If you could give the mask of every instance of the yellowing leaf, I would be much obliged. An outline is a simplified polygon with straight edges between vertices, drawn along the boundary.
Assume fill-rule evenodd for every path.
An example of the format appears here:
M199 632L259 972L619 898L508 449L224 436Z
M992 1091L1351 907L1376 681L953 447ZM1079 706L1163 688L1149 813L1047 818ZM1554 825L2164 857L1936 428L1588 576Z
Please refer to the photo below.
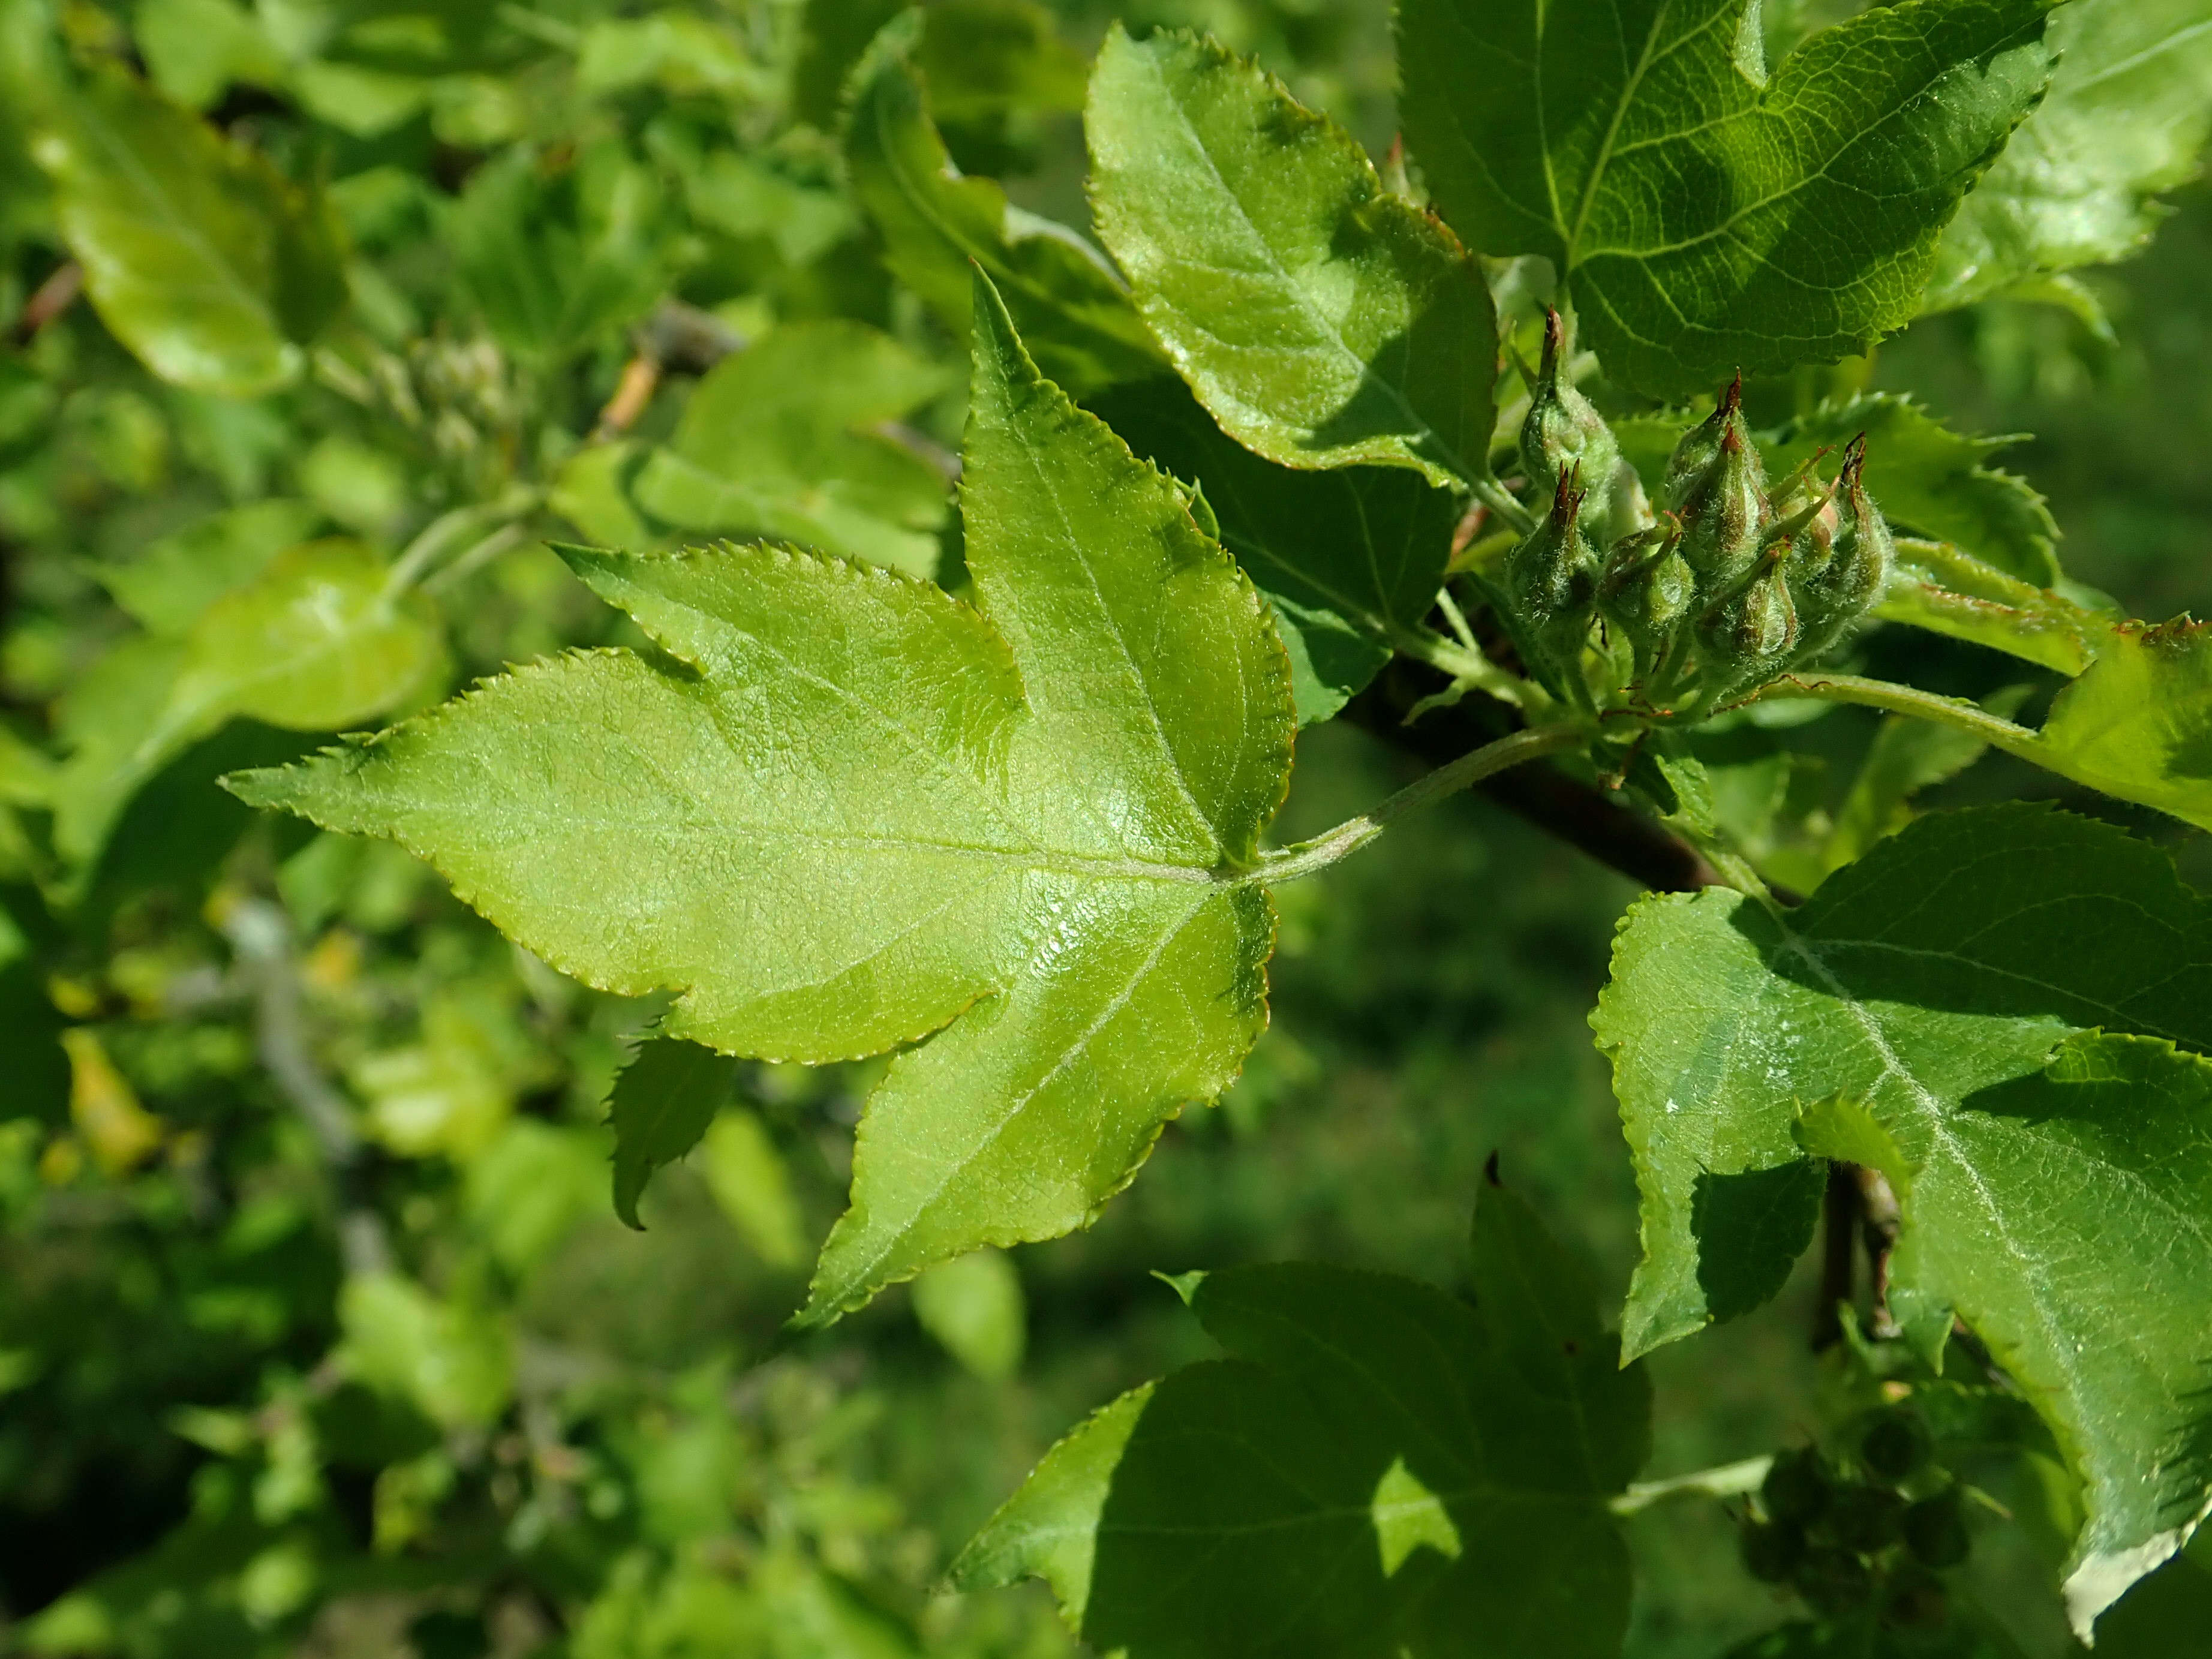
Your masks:
M116 1068L94 1030L80 1026L64 1030L59 1038L70 1060L70 1112L78 1133L104 1172L112 1176L129 1173L159 1148L166 1133L160 1120L144 1109L129 1080Z

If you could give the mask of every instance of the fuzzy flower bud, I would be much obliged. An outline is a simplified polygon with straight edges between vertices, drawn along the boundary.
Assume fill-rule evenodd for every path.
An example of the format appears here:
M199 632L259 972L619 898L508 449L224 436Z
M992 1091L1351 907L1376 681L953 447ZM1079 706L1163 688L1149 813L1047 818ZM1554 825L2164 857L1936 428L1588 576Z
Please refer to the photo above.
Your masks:
M1683 531L1678 521L1625 538L1615 543L1600 574L1596 602L1607 621L1628 640L1633 650L1635 674L1648 679L1669 652L1680 623L1692 607L1695 576L1679 552Z
M1581 663L1594 612L1599 562L1580 523L1585 496L1576 471L1560 471L1550 514L1510 555L1505 576L1525 654L1533 658L1528 665L1553 690L1586 706L1590 700Z
M1826 506L1799 539L1803 550L1793 550L1790 574L1800 625L1799 659L1808 659L1826 652L1881 598L1889 584L1894 562L1894 541L1884 518L1863 489L1865 438L1860 434L1846 449L1842 468Z
M1566 344L1563 319L1557 310L1549 310L1547 319L1540 370L1520 434L1521 456L1528 480L1538 484L1578 469L1585 489L1595 494L1595 511L1607 511L1619 457L1618 444L1611 429L1595 408L1565 377Z
M1741 411L1741 380L1730 386L1713 416L1682 439L1671 459L1663 490L1666 507L1680 516L1686 529L1679 551L1698 577L1699 596L1709 602L1735 589L1757 560L1767 514L1764 467Z
M1784 568L1790 550L1788 542L1773 543L1745 580L1698 616L1695 627L1699 655L1699 675L1710 708L1773 678L1786 664L1801 635L1799 620Z

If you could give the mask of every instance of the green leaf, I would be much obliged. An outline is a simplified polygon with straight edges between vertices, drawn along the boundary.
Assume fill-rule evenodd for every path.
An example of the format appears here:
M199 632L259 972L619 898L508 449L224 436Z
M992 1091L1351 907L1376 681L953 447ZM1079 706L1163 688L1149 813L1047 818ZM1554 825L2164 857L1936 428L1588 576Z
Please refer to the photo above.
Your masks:
M1311 468L1369 463L1416 467L1437 483L1486 477L1498 344L1496 314L1480 268L1442 226L1384 186L1358 144L1336 124L1299 106L1279 81L1211 41L1173 30L1136 42L1115 27L1095 66L1086 121L1099 234L1131 279L1139 309L1200 399L1237 441L1282 465Z
M1900 830L1912 819L1910 801L1916 793L1957 776L1980 758L1988 746L1969 732L1906 717L1893 715L1884 718L1843 802L1834 813L1834 827L1820 854L1823 872L1831 872L1863 856L1877 842ZM1990 711L2009 719L2025 696L2027 687L2013 687L1984 702Z
M2124 623L2106 629L2099 638L2087 671L2059 693L2043 724L2039 761L2060 774L2116 797L2151 805L2202 828L2212 828L2212 628L2184 617L2159 627Z
M238 716L294 731L337 731L386 712L429 690L445 670L444 642L433 611L417 596L392 593L383 562L360 544L333 538L301 544L276 556L256 580L210 604L180 640L137 639L125 641L84 677L61 714L62 734L74 749L56 789L55 848L70 862L86 866L100 849L117 815L142 783L189 745Z
M743 533L787 539L927 577L934 571L949 487L938 468L879 430L942 389L942 375L888 337L858 323L833 319L787 325L717 363L694 392L671 442L647 459L633 487L635 499L649 514L686 531Z
M98 67L74 94L54 100L33 150L54 185L62 232L86 273L87 291L106 326L159 376L181 386L233 397L253 397L296 377L309 344L343 305L344 288L337 225L321 199L285 182L268 163L118 69Z
M663 192L655 173L635 161L618 141L603 140L583 146L574 155L538 156L527 145L516 145L472 172L461 194L442 214L442 234L463 288L501 346L526 360L558 362L643 314L665 291L674 239L665 224Z
M1643 1196L1644 1257L1632 1286L1624 1340L1632 1353L1688 1334L1721 1315L1715 1282L1744 1268L1714 1259L1723 1221L1814 1153L1869 1161L1889 1175L1904 1206L1904 1231L1892 1266L1891 1303L1905 1325L1939 1337L1954 1311L1974 1330L2046 1418L2084 1484L2088 1515L2070 1560L2067 1594L2078 1628L2176 1549L2212 1504L2212 1410L2203 1312L2212 1244L2203 1222L2212 1193L2212 1062L2173 1048L2212 1048L2212 908L2181 884L2164 854L2110 827L2039 807L2016 805L1925 817L1832 878L1801 908L1776 912L1732 891L1648 899L1630 913L1593 1025L1611 1060ZM1810 1180L1796 1199L1808 1233L1820 1186Z
M1900 544L1892 584L1873 613L1877 618L1917 627L2000 651L2072 677L2082 673L2108 629L2108 623L2048 589L2038 587L1947 544L1907 541Z
M1113 383L1158 374L1164 362L1120 281L1103 256L1071 229L1012 207L998 184L959 173L931 120L922 81L912 58L921 38L922 15L915 9L885 28L855 72L844 132L851 191L881 235L887 267L962 337L969 331L972 267L979 267L997 288L1030 351L1048 376L1079 398Z
M173 636L183 635L220 596L255 579L281 552L307 539L322 518L307 502L272 498L251 503L213 516L154 542L128 563L96 567L94 574L123 610L153 634Z
M1785 429L1778 442L1763 445L1773 476L1783 476L1823 449L1838 452L1856 434L1866 434L1865 487L1893 526L1958 547L1995 568L2039 589L2055 586L2061 578L2053 545L2059 532L2044 498L2023 479L1984 465L1993 453L2021 441L2018 437L1973 438L1954 434L1908 398L1894 394L1873 394L1823 406Z
M774 1267L792 1269L803 1264L808 1253L805 1228L783 1158L759 1115L744 1107L726 1107L708 1127L701 1144L700 1172L718 1206L757 1255Z
M1604 1501L1624 1487L1648 1451L1649 1386L1638 1368L1622 1370L1585 1285L1518 1200L1492 1190L1477 1212L1473 1306L1409 1279L1305 1264L1237 1268L1205 1275L1188 1296L1193 1310L1231 1358L1191 1366L1118 1401L1060 1444L960 1557L952 1578L965 1589L1045 1577L1086 1643L1139 1659L1163 1655L1616 1655L1629 1608L1628 1558Z
M930 1268L915 1281L912 1293L916 1319L933 1337L968 1370L988 1380L1011 1376L1019 1367L1025 1342L1026 1309L1020 1278L1008 1255L984 1249Z
M240 794L344 830L388 835L434 861L470 902L543 958L604 989L681 992L664 1029L731 1053L820 1061L877 1053L937 1033L895 1058L859 1130L852 1207L824 1247L806 1317L822 1322L928 1265L981 1245L1054 1236L1082 1224L1133 1175L1168 1116L1224 1089L1262 1026L1271 907L1245 877L1285 787L1294 721L1287 664L1260 595L1191 521L1176 489L1036 373L988 284L981 283L963 488L967 559L980 610L906 577L773 547L723 547L654 560L571 550L571 565L669 654L593 652L532 664L370 744L234 781Z
M2202 0L2074 0L2053 15L2048 40L2061 58L2049 92L1946 231L1922 308L1937 312L2034 284L2059 272L2123 258L2140 250L2170 210L2154 198L2196 177L2212 125L2212 14Z
M1257 456L1224 434L1180 381L1164 378L1105 393L1090 404L1139 453L1173 476L1200 486L1222 541L1270 602L1291 660L1300 723L1327 720L1381 671L1406 631L1420 623L1437 600L1460 509L1455 498L1404 469L1358 467L1306 472L1284 468Z
M613 1200L617 1214L628 1226L642 1231L636 1207L653 1170L682 1158L697 1144L734 1090L736 1062L695 1042L663 1038L644 1042L617 1078L608 1100L609 1122L617 1135L613 1163Z
M1873 9L1810 38L1767 75L1757 8L1738 0L1406 0L1399 21L1403 128L1444 217L1486 255L1540 254L1553 260L1612 380L1657 394L1704 392L1736 370L1765 374L1859 353L1916 314L1943 225L2043 90L2053 58L2042 34L2049 0L1915 0Z

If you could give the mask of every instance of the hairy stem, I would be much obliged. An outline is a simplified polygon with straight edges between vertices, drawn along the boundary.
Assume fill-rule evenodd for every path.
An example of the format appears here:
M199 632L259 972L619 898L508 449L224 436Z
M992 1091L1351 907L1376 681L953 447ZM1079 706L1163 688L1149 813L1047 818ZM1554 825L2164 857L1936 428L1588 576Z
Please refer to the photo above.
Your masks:
M1392 821L1516 765L1581 744L1589 739L1590 729L1581 722L1565 722L1519 732L1498 739L1436 769L1364 813L1316 838L1270 855L1243 879L1276 884L1302 878L1352 855L1379 836Z
M1473 486L1474 495L1516 530L1524 536L1534 528L1536 521L1527 507L1495 480L1486 478L1475 482Z
M1741 701L1749 702L1800 697L1837 702L1873 708L1952 726L2032 763L2043 764L2043 745L2038 732L1990 713L1967 700L1946 696L1894 683L1849 675L1820 673L1784 676Z

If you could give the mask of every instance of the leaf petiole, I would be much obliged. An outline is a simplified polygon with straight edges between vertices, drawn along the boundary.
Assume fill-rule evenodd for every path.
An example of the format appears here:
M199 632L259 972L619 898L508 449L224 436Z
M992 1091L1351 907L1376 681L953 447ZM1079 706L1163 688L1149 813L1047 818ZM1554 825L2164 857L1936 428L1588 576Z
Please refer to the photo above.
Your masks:
M1430 773L1374 808L1311 840L1264 855L1259 866L1236 878L1238 885L1261 882L1272 884L1303 878L1343 860L1374 841L1395 819L1514 766L1583 744L1593 733L1588 724L1575 720L1524 730L1486 744Z
M1535 520L1527 507L1494 479L1486 477L1473 481L1471 487L1475 496L1518 532L1524 536L1534 528Z
M1703 1495L1721 1498L1746 1496L1759 1488L1773 1462L1772 1455L1761 1455L1661 1480L1636 1482L1610 1500L1607 1507L1616 1515L1632 1515L1660 1501L1678 1496Z
M1849 674L1787 675L1741 700L1744 703L1799 697L1831 701L1874 708L1951 726L2033 763L2048 765L2039 733L1992 714L1967 700L1946 696L1894 683Z

